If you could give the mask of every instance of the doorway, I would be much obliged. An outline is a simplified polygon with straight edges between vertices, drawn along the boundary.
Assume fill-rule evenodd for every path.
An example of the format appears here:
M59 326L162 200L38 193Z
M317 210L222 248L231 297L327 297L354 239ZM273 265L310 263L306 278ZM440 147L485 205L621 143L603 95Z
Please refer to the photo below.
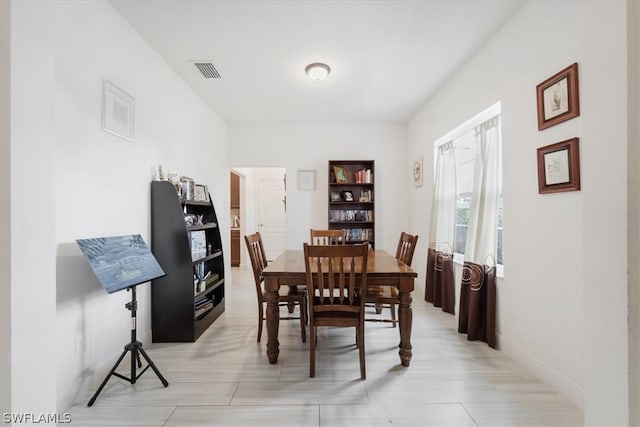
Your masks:
M281 167L271 167L267 168L232 168L231 173L236 175L238 180L239 194L238 203L233 202L235 195L230 195L231 202L230 222L232 229L232 261L234 256L234 249L238 248L240 259L239 266L247 266L250 262L242 241L242 236L257 232L261 233L268 262L272 261L286 249L287 220L286 213L286 169ZM237 238L234 238L233 232L237 233ZM234 239L238 243L234 246ZM236 223L239 227L233 227Z

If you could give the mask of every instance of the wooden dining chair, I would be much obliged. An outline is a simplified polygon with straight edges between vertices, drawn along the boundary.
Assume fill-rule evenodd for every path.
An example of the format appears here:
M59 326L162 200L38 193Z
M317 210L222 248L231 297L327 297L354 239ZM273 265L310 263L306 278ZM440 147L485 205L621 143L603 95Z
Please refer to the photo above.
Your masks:
M365 294L367 285L367 264L368 248L367 244L349 245L311 245L304 243L304 250L309 316L310 346L310 378L315 376L315 354L317 342L317 326L356 327L356 343L359 349L361 379L366 379L364 327L364 300L359 296Z
M266 302L266 293L263 286L264 280L262 274L263 269L267 266L267 260L260 232L253 234L244 236L245 241L249 254L252 266L258 301L258 329L257 342L261 342L261 337L263 325L265 318L264 313L264 309ZM288 316L280 317L281 320L300 320L302 342L306 342L307 305L306 294L306 289L300 287L293 286L289 287L281 287L279 293L279 306L293 307L298 306L300 313L300 317ZM293 313L292 309L289 313Z
M344 229L335 230L319 229L310 229L310 245L332 245L339 244L344 245L346 240L346 234Z
M394 328L397 324L396 307L398 300L398 291L396 287L388 286L370 286L367 290L365 301L366 307L375 307L377 314L380 314L384 308L389 308L391 312L391 319L365 317L365 321L389 322L393 323ZM398 243L395 258L407 265L411 266L412 261L418 238L418 236L402 232Z

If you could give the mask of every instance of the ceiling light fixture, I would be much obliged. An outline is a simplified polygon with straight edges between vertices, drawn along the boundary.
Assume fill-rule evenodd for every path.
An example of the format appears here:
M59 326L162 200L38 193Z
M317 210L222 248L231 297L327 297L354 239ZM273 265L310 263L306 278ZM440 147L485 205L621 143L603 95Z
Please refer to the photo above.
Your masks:
M313 63L304 68L307 74L313 81L317 82L322 81L326 79L330 71L330 67L323 63Z

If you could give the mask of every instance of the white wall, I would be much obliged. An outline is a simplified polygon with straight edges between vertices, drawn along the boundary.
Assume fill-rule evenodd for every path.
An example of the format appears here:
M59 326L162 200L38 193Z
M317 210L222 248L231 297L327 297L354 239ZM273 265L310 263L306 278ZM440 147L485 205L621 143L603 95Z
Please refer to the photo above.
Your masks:
M14 411L56 411L62 411L78 399L84 404L86 390L94 390L129 339L130 314L123 306L131 298L127 291L108 295L100 286L74 242L77 238L138 233L150 244L149 182L151 165L159 164L207 184L219 214L220 225L228 231L229 189L226 125L163 61L106 2L20 2L13 7L13 61L15 78L12 97L15 116L12 143L14 230L21 230L13 240L13 298L12 309L14 335ZM105 77L135 98L135 142L129 142L101 130L102 81ZM150 285L139 286L138 333L143 343L150 344ZM57 357L43 357L42 349L57 350Z
M11 408L11 295L10 254L11 242L10 213L10 77L10 1L0 2L0 413L10 412Z
M308 238L309 228L327 228L328 184L328 160L358 159L375 160L376 204L376 248L394 252L400 231L414 231L407 228L408 215L405 208L411 195L397 188L408 188L411 182L410 165L406 155L406 127L400 124L378 125L357 124L349 125L229 125L230 163L235 167L285 167L287 175L287 249L299 249ZM316 170L316 191L302 191L297 189L297 170Z
M584 360L585 372L584 383L585 421L587 425L629 425L629 408L638 404L629 400L629 376L630 365L628 346L629 337L628 320L629 287L628 276L628 185L637 192L637 182L628 184L627 159L628 143L638 144L638 140L630 140L628 133L628 109L627 6L627 2L585 2L582 25L583 49L582 95L583 133L582 169L583 173L583 226L582 230L584 293ZM592 31L597 27L607 31Z
M433 175L433 141L498 100L502 101L503 133L505 278L499 283L497 325L500 347L580 404L584 399L586 424L624 425L627 421L627 406L626 289L626 146L626 25L623 2L565 2L530 2L414 116L409 125L409 153L425 155L425 178ZM535 85L574 62L579 62L581 116L543 131L537 131ZM536 148L576 136L580 137L582 192L539 195L537 191ZM411 227L418 228L431 204L431 186L427 185L410 200Z
M629 55L629 69L627 78L629 98L628 125L629 130L628 165L629 184L627 190L629 199L628 203L629 227L629 252L628 256L629 278L629 349L630 385L629 402L638 402L640 398L640 265L640 119L640 53L640 4L635 1L630 1L628 18L629 26L627 51ZM640 405L631 404L629 425L640 425Z
M15 1L11 5L11 153L11 250L11 412L56 412L56 359L46 354L57 348L55 314L55 248L54 209L56 201L54 187L54 58L53 37L55 26L52 16L56 8L48 2Z

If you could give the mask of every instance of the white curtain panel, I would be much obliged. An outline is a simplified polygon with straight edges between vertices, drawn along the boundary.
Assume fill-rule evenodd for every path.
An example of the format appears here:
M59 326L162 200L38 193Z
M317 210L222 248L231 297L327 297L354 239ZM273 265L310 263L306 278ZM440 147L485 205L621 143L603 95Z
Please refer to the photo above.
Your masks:
M453 252L453 246L455 230L456 210L456 166L453 145L451 141L439 146L437 154L435 179L429 236L431 244L435 246L436 251L447 253Z
M494 265L497 248L497 229L498 199L500 188L501 165L500 156L500 120L499 116L488 120L477 127L475 135L476 152L474 170L473 190L471 199L464 260L482 265L487 264Z

